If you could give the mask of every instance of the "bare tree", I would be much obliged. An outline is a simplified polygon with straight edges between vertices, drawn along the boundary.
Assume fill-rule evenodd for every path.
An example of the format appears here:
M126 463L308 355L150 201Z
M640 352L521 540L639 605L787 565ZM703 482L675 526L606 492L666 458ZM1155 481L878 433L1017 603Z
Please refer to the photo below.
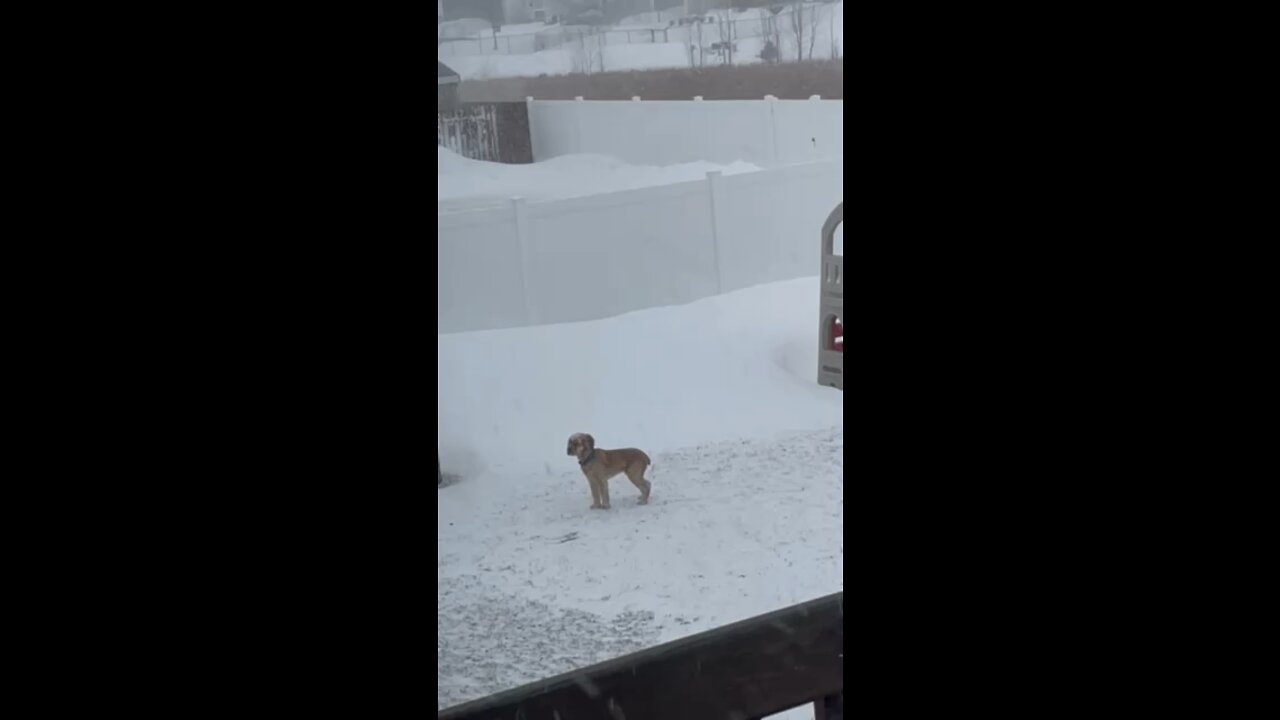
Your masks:
M776 63L782 60L781 52L782 48L780 25L778 19L778 15L782 10L782 6L771 6L768 11L772 14L766 20L767 26L766 37L766 49L772 48L769 54L772 58L771 62Z
M780 60L779 41L776 19L774 16L761 14L760 18L761 28L760 36L764 43L759 57L767 63L775 64Z
M796 2L790 6L789 19L796 43L797 55L797 60L802 61L806 59L806 44L808 59L812 60L817 36L821 22L821 8L813 5L807 5L803 2Z
M717 28L719 40L714 46L721 59L721 64L733 65L733 53L735 48L734 37L734 21L723 16L717 19Z
M734 65L734 53L736 49L736 24L733 20L729 19L727 23L728 33L728 46L727 65Z
M585 39L585 34L580 30L573 33L573 38L566 43L569 54L572 73L590 73L590 68Z
M605 72L605 53L606 37L604 33L599 32L595 32L588 36L588 52L589 64L593 67L595 72Z
M812 61L818 30L820 25L821 7L811 7L807 19L809 24L808 31L809 42L808 59ZM826 9L831 10L830 5Z
M498 40L498 34L501 28L502 18L502 9L501 2L493 2L492 0L481 8L480 16L490 22L493 35L493 48L496 53L499 49Z
M841 49L839 43L836 38L835 28L836 27L834 7L829 14L829 25L830 43L830 58L834 60L841 57Z
M705 61L704 55L703 22L696 22L691 25L689 30L690 48L690 63L691 67L700 67L704 65Z
M804 22L805 10L803 2L797 2L790 6L789 19L796 43L798 61L804 61L804 39L806 26Z
M570 57L571 69L576 73L591 74L597 72L603 72L605 68L605 36L593 28L583 28L572 34L573 38L566 43Z

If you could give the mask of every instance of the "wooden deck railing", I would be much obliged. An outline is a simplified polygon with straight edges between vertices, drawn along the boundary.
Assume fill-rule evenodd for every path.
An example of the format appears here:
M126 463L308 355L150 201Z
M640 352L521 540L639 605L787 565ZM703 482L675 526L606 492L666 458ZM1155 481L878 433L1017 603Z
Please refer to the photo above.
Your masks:
M813 702L817 720L843 720L843 592L698 634L640 652L440 711L439 720L701 720L752 720Z

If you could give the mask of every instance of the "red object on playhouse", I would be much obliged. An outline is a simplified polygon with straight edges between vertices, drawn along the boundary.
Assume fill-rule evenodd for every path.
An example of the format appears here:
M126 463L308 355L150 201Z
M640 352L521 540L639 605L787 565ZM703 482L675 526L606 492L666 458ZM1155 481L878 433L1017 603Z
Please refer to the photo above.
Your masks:
M843 201L828 216L822 227L821 248L822 255L818 326L818 368L817 379L819 384L843 390L843 351L844 347L843 318L843 288L844 284L843 253L836 254L834 241L836 232L843 224Z

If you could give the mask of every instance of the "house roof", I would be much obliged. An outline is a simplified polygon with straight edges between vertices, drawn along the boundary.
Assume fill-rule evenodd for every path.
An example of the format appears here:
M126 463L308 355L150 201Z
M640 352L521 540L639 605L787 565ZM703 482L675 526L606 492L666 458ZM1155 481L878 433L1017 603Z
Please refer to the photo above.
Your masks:
M449 84L455 84L460 82L460 76L454 71L443 63L438 61L438 85Z

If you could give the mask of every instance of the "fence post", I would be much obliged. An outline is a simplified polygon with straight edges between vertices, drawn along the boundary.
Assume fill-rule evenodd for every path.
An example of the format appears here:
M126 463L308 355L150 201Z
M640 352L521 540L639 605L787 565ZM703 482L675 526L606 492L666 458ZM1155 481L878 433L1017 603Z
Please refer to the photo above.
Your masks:
M525 198L517 196L511 199L511 204L519 253L521 292L525 324L527 326L535 324L529 285L529 277L530 273L527 206Z
M713 259L715 267L717 295L725 292L723 277L721 245L720 218L719 214L724 205L722 197L722 171L709 171L706 175L708 186L708 190L712 240Z
M538 135L538 129L536 125L533 96L526 96L525 100L526 106L526 118L528 122L530 152L531 162L539 162L541 158Z
M816 137L820 126L821 100L821 96L816 94L809 97L810 102L808 114L811 138L811 152L813 153L811 160L816 161L820 159L820 154L817 145Z
M769 116L769 141L768 145L771 155L771 167L777 167L781 164L779 156L777 132L776 107L776 97L772 95L766 95L764 98Z
M585 111L584 100L584 96L575 96L574 117L575 115L575 145L576 151L580 154L584 152L582 139L583 115Z
M702 147L710 152L704 157L709 160L716 158L715 150L716 144L715 128L712 127L710 106L703 103L704 97L700 95L696 95L691 99L696 105L694 124L690 129L697 128L697 135L690 134L700 139Z

